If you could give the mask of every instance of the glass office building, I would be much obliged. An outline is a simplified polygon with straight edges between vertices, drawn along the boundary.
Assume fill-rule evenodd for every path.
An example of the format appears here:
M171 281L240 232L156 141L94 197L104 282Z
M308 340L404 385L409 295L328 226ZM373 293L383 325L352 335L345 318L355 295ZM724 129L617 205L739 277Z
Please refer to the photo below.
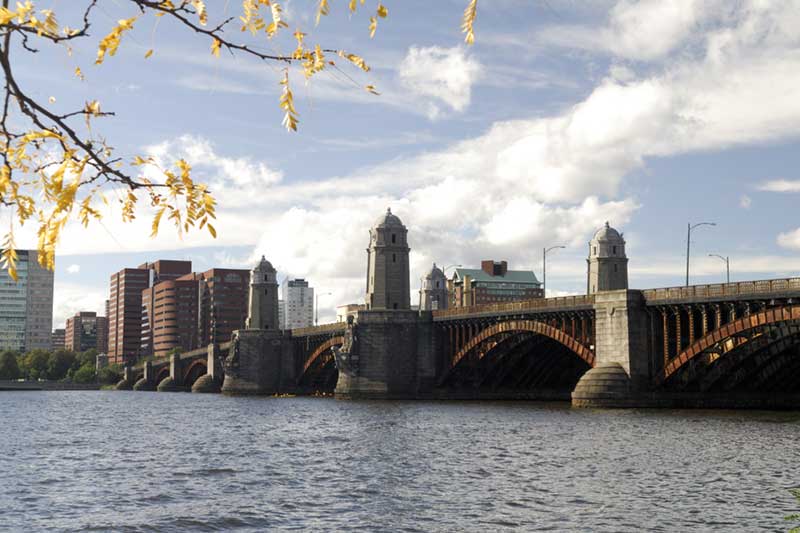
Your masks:
M18 250L18 263L17 267L18 281L14 281L5 269L0 269L0 350L10 349L24 352L37 348L51 350L52 340L53 288L54 279L53 273L38 265L37 251Z

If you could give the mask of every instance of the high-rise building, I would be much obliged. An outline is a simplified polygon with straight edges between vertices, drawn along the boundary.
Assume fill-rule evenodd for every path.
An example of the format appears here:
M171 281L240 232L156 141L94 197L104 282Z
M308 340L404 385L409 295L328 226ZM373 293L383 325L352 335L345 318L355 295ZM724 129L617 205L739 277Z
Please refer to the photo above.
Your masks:
M453 307L458 307L524 300L544 297L541 284L532 271L518 271L508 270L508 265L506 261L485 260L481 262L481 269L456 268L452 279L448 281L450 296L450 302Z
M314 290L305 279L291 279L285 278L281 286L283 307L283 319L281 322L281 329L291 329L309 327L314 324Z
M18 261L17 266L17 282L12 278L6 270L0 270L0 349L8 349L20 351L28 351L34 349L50 350L52 346L53 291L54 277L52 272L39 265L37 252L32 250L17 250Z
M143 327L145 316L149 321L149 330L152 346L152 353L157 357L166 357L172 349L178 349L183 352L191 350L198 345L198 281L190 275L176 279L160 281L153 287L143 290L143 301L150 302L150 313L143 312Z
M285 315L285 308L283 299L279 299L278 304L278 322L281 329L285 329L285 322L286 324Z
M53 350L58 350L65 349L65 341L66 329L54 329L52 332L52 341L51 345Z
M164 280L174 279L191 272L191 261L160 260L153 263L146 263L136 268L126 268L112 275L110 282L110 294L108 310L108 352L110 364L123 364L139 357L142 340L142 291ZM152 324L152 316L148 316L148 323Z
M82 352L91 349L95 349L100 353L104 353L106 344L106 332L107 322L106 317L99 316L94 312L90 312L82 311L67 319L64 345L67 350L78 352Z
M230 269L216 268L196 275L198 280L198 337L199 347L215 343L230 342L233 331L244 328L248 311L248 296L250 272L244 269Z

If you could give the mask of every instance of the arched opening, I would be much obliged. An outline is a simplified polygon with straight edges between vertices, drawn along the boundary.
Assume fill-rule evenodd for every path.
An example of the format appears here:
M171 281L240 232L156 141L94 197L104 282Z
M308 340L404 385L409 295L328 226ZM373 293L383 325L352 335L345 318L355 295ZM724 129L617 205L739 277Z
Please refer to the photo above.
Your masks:
M207 373L207 361L199 359L192 362L184 372L183 383L182 383L184 387L191 388L198 379Z
M338 370L335 363L333 348L341 347L345 337L337 336L327 340L317 347L306 359L300 372L300 376L297 381L298 389L302 394L323 395L332 394L338 380Z
M540 322L525 320L490 325L464 345L446 365L439 380L439 386L453 393L471 397L567 400L581 376L593 366L594 354L587 348L561 331Z

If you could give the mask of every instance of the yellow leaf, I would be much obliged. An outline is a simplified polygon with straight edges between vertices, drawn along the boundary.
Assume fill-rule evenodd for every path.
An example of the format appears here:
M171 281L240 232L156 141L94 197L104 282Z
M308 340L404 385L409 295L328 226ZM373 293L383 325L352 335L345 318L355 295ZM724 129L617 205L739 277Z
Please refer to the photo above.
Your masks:
M388 15L388 9L384 6L382 4L378 4L377 11L377 15L382 18L386 18Z
M204 26L207 24L207 13L205 3L201 0L192 0L192 4L195 8L197 12L201 25Z
M76 67L74 72L75 72L76 77L83 81L85 78L82 72L82 70L78 67Z
M365 91L366 90L372 94L376 95L380 95L380 94L376 89L374 85L366 85L365 87Z
M214 38L212 42L211 49L212 54L216 57L219 57L220 53L220 42L218 39Z
M153 53L153 49L149 49L146 53L144 57L146 59L148 59Z
M464 12L462 23L462 33L466 33L465 42L469 45L474 44L474 23L476 18L477 4L477 0L471 0Z
M329 4L328 0L319 0L316 15L316 25L318 25L320 20L320 16L327 16L329 13Z
M214 226L209 223L209 224L206 225L209 232L212 236L214 238L218 237L217 236L217 233L214 227Z
M376 17L372 16L371 16L369 20L370 20L369 29L370 34L370 38L373 38L375 34L377 27L377 21Z
M131 17L133 18L119 20L117 26L101 40L98 46L97 58L94 64L101 64L104 60L106 54L113 56L115 55L121 40L122 33L132 29L134 23L138 17Z

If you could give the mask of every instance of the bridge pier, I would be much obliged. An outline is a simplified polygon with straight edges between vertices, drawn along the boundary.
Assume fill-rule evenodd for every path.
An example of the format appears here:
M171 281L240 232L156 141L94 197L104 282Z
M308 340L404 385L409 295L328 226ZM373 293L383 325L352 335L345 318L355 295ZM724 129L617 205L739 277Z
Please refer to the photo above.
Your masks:
M180 356L179 354L172 354L170 357L170 375L166 377L158 384L157 389L160 392L176 392L184 390L182 386L182 366Z
M339 375L335 391L336 398L359 399L412 399L431 392L435 382L435 359L437 351L436 335L430 313L421 314L410 310L369 310L358 311L345 336L345 345L337 353L336 359Z
M595 366L581 377L572 394L572 405L576 407L628 407L641 405L642 394L649 389L652 373L648 347L648 318L642 291L624 289L620 290L599 292L595 294Z
M222 375L223 377L219 345L215 343L208 345L207 354L207 373L199 378L193 385L191 391L197 393L215 393L221 391Z
M123 372L123 378L115 386L115 390L133 390L134 380L133 368L129 365L125 365Z
M155 390L155 384L154 382L155 378L152 363L151 361L146 361L143 366L143 377L136 382L133 387L133 390L142 391L151 391Z
M239 395L295 394L296 390L296 380L293 347L290 337L286 337L278 330L247 329L234 332L229 355L224 361L225 377L221 390L222 394Z

